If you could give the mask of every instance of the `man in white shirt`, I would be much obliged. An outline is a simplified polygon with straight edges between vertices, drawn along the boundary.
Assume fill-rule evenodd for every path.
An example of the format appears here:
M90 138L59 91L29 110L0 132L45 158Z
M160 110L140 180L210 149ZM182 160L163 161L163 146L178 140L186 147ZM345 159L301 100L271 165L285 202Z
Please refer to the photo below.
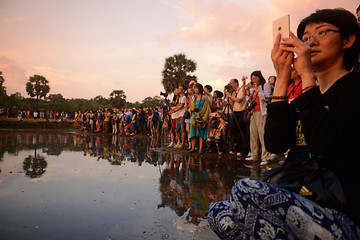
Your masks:
M37 120L38 116L38 113L35 109L35 112L33 114L34 120Z
M244 76L242 80L243 84L240 88L238 79L231 79L229 83L230 84L234 92L225 91L226 96L228 97L233 111L232 118L230 122L230 131L231 145L232 149L230 149L230 153L235 153L239 156L247 156L249 149L249 125L244 121L244 117L246 106L246 99L247 91L245 83L246 79Z
M184 94L186 90L186 86L180 85L177 92L179 100L177 105L172 108L171 111L173 114L177 114L177 118L175 130L176 130L176 135L178 140L177 145L173 147L175 148L181 148L185 145L186 135L186 128L184 116L185 110L186 112L185 106L186 98ZM180 135L181 133L181 137L180 139Z

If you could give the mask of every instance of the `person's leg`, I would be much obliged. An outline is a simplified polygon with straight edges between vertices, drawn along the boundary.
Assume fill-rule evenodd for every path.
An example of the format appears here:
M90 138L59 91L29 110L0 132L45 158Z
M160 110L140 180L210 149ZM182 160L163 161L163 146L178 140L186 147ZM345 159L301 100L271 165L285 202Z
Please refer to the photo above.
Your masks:
M267 151L265 146L264 139L265 126L266 120L266 114L265 116L261 116L259 127L259 139L261 146L261 159L264 161L268 161L270 159L271 155L271 153Z
M229 144L229 151L231 154L235 153L236 149L235 150L236 144L235 139L236 135L235 118L235 117L234 113L230 113L232 114L229 114L229 127L228 140L227 144Z
M245 110L239 113L238 121L240 126L240 150L241 154L246 156L249 153L250 149L249 130L249 126L244 120L244 118Z
M190 151L195 151L196 142L196 138L198 137L192 137L191 140L191 145L192 147Z
M241 113L239 112L235 112L233 113L234 119L233 118L234 124L234 137L235 151L236 153L240 153L241 151L241 138L242 134L241 123L239 118Z
M180 121L180 125L181 137L181 142L182 146L185 146L186 136L187 135L186 132L186 126L184 117L180 117L178 121Z
M232 189L230 201L220 202L213 205L209 211L208 218L211 227L220 238L225 239L247 239L251 238L258 239L355 239L360 239L360 229L349 219L344 215L334 210L323 208L311 201L295 193L276 187L271 184L248 178L237 181Z
M189 143L188 151L189 150L191 149L190 131L190 123L187 122L186 125L187 139Z
M252 156L255 161L259 160L259 150L260 148L259 143L258 124L258 115L262 113L260 112L254 112L251 117L250 122L250 147Z
M173 119L169 120L171 121L170 124L170 145L169 143L168 147L172 147L174 146L175 138L175 127Z
M199 137L199 141L200 145L199 152L203 152L203 148L204 142L205 140L201 137Z
M179 147L180 143L181 145L180 130L180 123L179 118L177 118L175 127L175 131L177 142L175 147Z

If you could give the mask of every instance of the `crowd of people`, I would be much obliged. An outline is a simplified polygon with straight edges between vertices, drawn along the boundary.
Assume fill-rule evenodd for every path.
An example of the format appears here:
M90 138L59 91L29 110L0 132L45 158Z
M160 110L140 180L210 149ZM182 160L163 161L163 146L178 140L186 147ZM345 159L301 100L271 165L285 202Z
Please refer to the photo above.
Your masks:
M240 156L247 157L250 152L252 153L249 159L258 160L264 160L259 164L266 164L272 158L278 157L267 152L264 143L264 127L266 116L266 106L270 101L276 80L276 76L270 76L267 82L260 71L254 71L250 76L250 80L246 84L247 77L243 76L241 81L232 78L223 90L213 90L212 86L199 84L193 81L187 85L181 85L174 90L171 101L166 98L166 106L134 109L101 109L93 111L76 112L74 116L75 122L81 125L84 131L131 135L148 135L155 138L170 138L169 148L186 149L191 153L198 150L200 154L213 151L219 154L226 152ZM298 94L299 83L294 81L292 93L294 99ZM297 71L293 70L295 76Z
M36 110L32 112L29 110L24 110L20 109L17 113L17 117L18 121L22 121L24 118L27 119L35 119L33 120L43 119L47 121L51 120L56 120L64 122L70 120L70 113L64 111L60 112L50 110L48 111L38 111ZM9 117L9 109L7 109L6 112L6 116Z

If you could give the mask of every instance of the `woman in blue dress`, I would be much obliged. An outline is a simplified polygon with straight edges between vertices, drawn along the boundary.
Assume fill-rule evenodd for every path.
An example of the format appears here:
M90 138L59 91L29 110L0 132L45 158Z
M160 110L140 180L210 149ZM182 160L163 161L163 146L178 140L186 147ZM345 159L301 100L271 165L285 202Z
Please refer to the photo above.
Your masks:
M195 95L192 101L190 108L191 122L193 122L193 118L196 117L201 117L206 124L205 128L195 128L192 123L190 129L190 138L192 143L190 153L195 152L195 147L197 139L199 139L200 146L199 149L199 153L202 154L206 151L203 150L204 141L206 141L207 135L207 123L208 125L209 120L210 106L209 99L204 95L203 91L203 87L201 84L197 83L194 87L194 93Z

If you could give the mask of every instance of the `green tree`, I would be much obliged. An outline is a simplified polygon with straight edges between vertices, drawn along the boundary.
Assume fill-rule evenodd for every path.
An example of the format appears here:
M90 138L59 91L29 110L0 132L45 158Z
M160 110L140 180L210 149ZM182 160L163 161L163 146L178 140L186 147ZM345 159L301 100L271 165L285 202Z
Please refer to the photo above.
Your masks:
M0 96L5 96L6 94L6 87L4 85L5 80L3 76L1 70L0 73Z
M110 104L110 100L106 98L105 98L101 95L99 95L94 98L90 100L94 101L98 106L105 107L111 107L109 106Z
M52 103L58 103L66 101L62 95L63 94L58 93L60 94L49 94L49 96L45 98L48 101Z
M5 80L3 76L1 70L0 72L0 107L5 107L7 105L8 101L8 97L6 93L6 87L4 85Z
M197 81L196 75L189 75L195 72L197 67L197 63L191 59L187 59L185 53L179 53L181 54L176 54L172 56L165 59L164 69L162 72L162 83L166 92L169 93L173 92L179 85L183 84L187 86L191 80Z
M154 96L153 98L151 97L146 97L146 98L142 100L142 102L141 106L144 107L150 107L159 106L163 106L165 103L164 99L162 99L158 96Z
M30 77L28 82L26 84L26 91L30 97L36 97L36 109L38 109L38 102L39 98L45 98L47 94L48 94L50 90L49 81L44 77L40 75L35 75Z
M112 90L114 91L110 93L110 101L111 101L113 106L117 108L121 108L125 105L126 101L126 96L124 91L122 90Z

